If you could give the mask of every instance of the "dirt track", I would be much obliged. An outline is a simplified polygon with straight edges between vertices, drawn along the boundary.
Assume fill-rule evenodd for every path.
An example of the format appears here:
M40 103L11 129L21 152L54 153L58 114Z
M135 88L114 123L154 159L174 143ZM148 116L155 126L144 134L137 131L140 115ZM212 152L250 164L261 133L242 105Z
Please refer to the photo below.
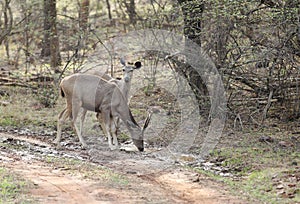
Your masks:
M33 199L41 203L45 203L49 204L56 203L126 203L246 203L245 201L234 197L224 190L223 185L212 181L206 177L187 170L181 167L173 161L158 156L154 154L127 153L119 151L113 151L107 150L104 141L102 147L98 148L91 148L88 150L73 150L72 146L57 151L48 141L37 137L16 136L0 133L0 138L2 142L9 143L10 147L0 146L0 155L1 165L6 167L17 173L33 183L34 188L31 189L29 193ZM102 166L123 177L128 181L126 184L117 184L109 180L92 179L77 171L72 170L58 166L50 165L41 158L48 155L54 155L60 157L77 157L82 159L86 162ZM19 146L21 145L25 148L11 148L14 145Z

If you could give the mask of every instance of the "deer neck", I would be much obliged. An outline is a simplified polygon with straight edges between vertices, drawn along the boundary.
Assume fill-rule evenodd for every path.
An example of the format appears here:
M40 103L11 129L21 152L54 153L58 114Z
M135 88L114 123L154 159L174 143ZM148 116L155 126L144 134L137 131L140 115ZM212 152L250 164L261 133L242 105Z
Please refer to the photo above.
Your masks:
M125 101L120 101L118 108L117 106L118 114L119 116L124 123L128 128L129 130L132 128L129 128L127 122L129 121L133 123L138 127L139 126L135 120L131 112L127 103L126 102L127 101L123 95L122 98Z
M127 101L128 101L130 88L131 88L131 81L125 82L127 81L123 81L121 89L124 96Z

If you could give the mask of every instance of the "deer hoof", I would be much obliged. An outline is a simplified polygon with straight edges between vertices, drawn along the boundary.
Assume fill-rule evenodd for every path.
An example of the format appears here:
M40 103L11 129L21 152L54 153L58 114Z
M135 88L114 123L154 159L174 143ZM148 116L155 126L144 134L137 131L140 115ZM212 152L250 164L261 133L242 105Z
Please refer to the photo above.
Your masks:
M56 139L52 142L55 144L59 144L60 141L57 139Z
M82 144L82 149L84 149L84 150L88 148L88 145L86 144Z

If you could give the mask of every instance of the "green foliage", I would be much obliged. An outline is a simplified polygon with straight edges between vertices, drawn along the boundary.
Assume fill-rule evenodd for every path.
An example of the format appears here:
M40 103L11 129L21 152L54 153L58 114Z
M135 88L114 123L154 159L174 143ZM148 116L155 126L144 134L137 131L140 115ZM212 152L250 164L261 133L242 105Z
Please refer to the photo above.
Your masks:
M16 201L19 203L26 203L30 201L24 201L26 200L19 197L21 197L21 193L27 188L28 184L23 180L18 177L19 176L14 175L5 169L0 167L0 203L7 203L5 204L12 203L16 203Z
M255 203L264 203L277 204L298 203L300 200L300 191L298 190L300 186L295 178L293 183L291 179L297 174L299 179L299 171L296 169L291 169L288 171L284 169L278 168L264 168L266 169L257 170L247 173L243 177L239 178L223 177L201 169L197 169L200 173L208 176L219 182L226 183L230 187L233 194L239 197L245 197L249 199Z
M2 116L0 119L0 126L17 126L19 122L15 120L16 119L12 117L14 116ZM1 111L1 106L0 109Z
M278 149L274 150L258 143L248 145L234 148L224 148L213 151L211 155L211 160L221 161L221 166L228 167L231 171L237 175L247 175L254 171L261 170L266 167L278 167L285 168L291 165L295 162L297 163L300 162L300 153L292 149Z
M244 181L244 189L247 193L253 197L255 197L262 201L270 203L274 203L277 199L276 198L276 194L272 193L270 193L273 189L272 181L271 179L274 172L270 171L270 169L263 171L257 171L253 172L249 175L248 179Z
M119 141L121 142L128 141L130 138L131 137L123 132L121 132L118 136Z
M0 126L6 126L22 128L30 128L31 130L35 130L49 128L53 129L56 125L57 115L61 109L55 106L51 108L52 107L45 108L45 105L41 104L39 100L37 95L32 93L32 91L27 89L21 88L10 88L6 89L10 96L0 97L0 101L5 101L9 102L5 105L0 105L0 111L1 115L0 120ZM59 106L63 107L64 100L59 100Z
M241 183L245 192L252 197L257 199L263 202L272 204L283 203L296 203L300 201L300 191L296 191L300 186L294 183L289 183L292 181L278 182L277 176L281 181L285 177L289 177L289 173L285 171L278 169L264 169L266 170L256 171L251 173L246 180ZM294 172L290 172L290 174L292 173Z
M212 155L213 158L217 158L217 160L222 160L221 165L228 168L233 172L234 172L238 175L244 175L246 174L253 169L253 167L249 161L250 160L245 160L245 156L247 156L247 157L252 153L254 153L249 149L234 149L236 150L228 149L221 149L223 150L218 150L213 152ZM252 155L250 155L254 157L256 156ZM250 150L251 152L248 151Z
M253 199L258 203L296 203L300 201L300 183L298 182L300 177L298 165L300 161L300 153L298 150L297 142L288 147L283 147L278 144L283 141L289 141L288 133L280 130L277 132L272 129L272 132L267 129L259 131L259 133L251 132L249 134L243 133L239 133L239 142L232 144L232 147L226 147L215 150L211 153L210 161L218 166L224 167L225 170L230 172L232 176L225 177L209 174L208 175L213 177L217 180L224 182L231 187L234 193L242 194L251 199ZM273 138L272 142L260 142L261 135L267 136L269 135ZM232 137L230 140L233 141Z
M56 104L59 94L58 95L57 87L53 85L43 85L38 88L38 89L35 96L40 103L47 108L53 108Z
M137 5L137 13L142 17L140 21L137 23L139 24L141 28L146 29L144 28L165 29L169 29L174 31L178 30L179 33L181 31L177 28L181 28L183 17L177 14L181 14L181 10L179 6L179 5L174 2L166 1L167 2L160 1L162 2L156 1L152 1L148 4L142 5Z

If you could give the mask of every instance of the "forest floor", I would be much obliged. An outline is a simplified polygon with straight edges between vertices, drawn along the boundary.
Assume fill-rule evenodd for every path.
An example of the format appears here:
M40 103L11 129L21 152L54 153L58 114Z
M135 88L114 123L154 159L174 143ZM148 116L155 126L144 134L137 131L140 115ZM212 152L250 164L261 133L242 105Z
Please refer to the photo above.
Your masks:
M0 203L119 203L253 203L269 203L279 204L300 203L300 142L299 121L285 123L269 117L261 127L247 126L245 122L243 128L239 129L238 125L233 128L233 122L230 116L217 146L205 160L197 157L203 141L203 134L207 130L205 117L200 118L202 125L188 154L182 155L174 155L168 152L168 146L175 136L180 135L181 113L180 108L172 94L162 88L158 88L151 90L141 89L135 92L130 102L130 107L138 123L144 120L150 107L157 112L153 114L148 130L145 132L146 140L146 152L126 151L111 151L105 141L94 114L89 113L86 118L84 132L84 137L89 147L82 150L73 130L69 127L64 126L60 150L52 143L55 138L57 117L65 105L64 99L60 97L54 107L44 107L41 103L44 92L38 94L27 88L1 86L0 94ZM127 132L122 130L118 138L122 145L130 139ZM46 87L44 95L48 96L53 93ZM17 180L21 180L21 184L10 184ZM135 78L141 79L136 72ZM11 197L9 191L13 192Z
M128 36L115 37L135 29L122 19L116 21L116 26L111 25L106 16L90 15L95 17L95 24L91 28L100 32L93 32L87 41L82 37L82 33L74 32L78 23L76 19L78 15L77 3L73 1L59 1L65 5L57 5L64 12L67 7L71 22L64 14L59 16L58 30L61 34L61 51L64 69L62 75L51 70L47 62L40 58L40 43L41 35L39 23L33 23L38 29L27 29L29 20L24 21L26 26L26 36L22 32L21 21L14 26L19 31L8 37L6 48L1 50L0 85L0 204L20 203L67 204L120 203L196 203L241 203L300 204L300 119L284 117L289 111L275 103L260 103L259 99L246 101L251 98L243 97L248 94L247 88L238 84L226 85L231 92L227 95L231 100L224 130L218 144L205 159L198 158L210 121L210 108L211 96L204 99L200 112L198 133L188 153L184 155L172 155L168 150L168 146L177 135L182 135L180 127L191 112L185 112L185 108L190 106L182 103L179 99L188 99L189 95L182 94L176 95L174 90L185 90L184 82L174 71L160 44L159 48L162 52L152 52L160 35L155 36L155 40L149 48L143 47L151 38L142 38L141 45L135 46L137 39L129 40ZM111 151L93 115L85 127L84 136L89 147L83 150L70 127L63 129L62 147L58 149L53 143L56 133L56 123L58 115L65 105L65 101L59 96L57 84L61 77L88 68L98 66L110 67L115 70L114 78L122 75L119 59L123 55L129 60L142 60L144 66L135 72L131 89L133 94L130 103L131 110L138 123L144 120L150 107L157 112L153 114L150 126L145 134L146 152L126 151ZM144 28L160 22L148 16L147 4L141 17L147 14ZM178 61L185 61L184 53L173 52L178 49L177 43L172 46L172 55L178 54ZM118 139L123 145L131 138L123 130ZM264 73L266 69L255 71L249 66L251 76L257 77L256 73ZM23 19L23 12L14 12L14 20ZM177 23L172 20L170 29L176 32ZM80 61L90 61L90 66L81 66ZM206 77L206 70L204 79L213 80L213 76ZM39 19L32 15L28 15L29 19ZM183 127L188 131L192 129L189 125ZM260 117L267 110L264 120ZM248 63L242 63L247 70ZM117 4L112 6L112 11L116 8ZM231 77L223 79L230 82Z
M0 167L4 167L15 174L25 179L30 187L24 192L27 202L38 203L50 204L55 203L118 203L229 203L250 203L242 198L232 196L223 183L214 181L210 178L184 167L178 163L171 162L166 158L159 157L154 154L147 151L142 153L119 151L112 151L108 149L105 141L99 146L92 145L88 150L82 150L79 148L66 147L58 150L51 144L50 138L40 137L20 136L4 133L0 133L1 144L0 149L0 159L1 163Z

